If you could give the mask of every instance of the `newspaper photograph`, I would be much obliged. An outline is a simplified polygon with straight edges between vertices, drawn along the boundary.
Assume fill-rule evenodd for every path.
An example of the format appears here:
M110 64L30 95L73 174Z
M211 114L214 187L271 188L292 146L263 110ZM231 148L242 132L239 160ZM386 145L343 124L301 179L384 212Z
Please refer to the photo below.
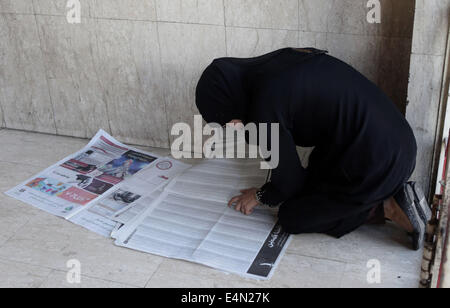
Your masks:
M159 157L153 154L129 147L119 142L101 129L85 148L53 165L37 175L5 193L6 194L54 215L68 219L84 209L90 204L111 190L121 182L142 170L151 166Z
M124 223L129 221L140 215L153 201L170 181L190 167L190 165L179 162L167 157L158 158L150 167L144 169L117 185L110 191L88 205L82 210L69 218L70 221L102 236L109 238L118 223Z

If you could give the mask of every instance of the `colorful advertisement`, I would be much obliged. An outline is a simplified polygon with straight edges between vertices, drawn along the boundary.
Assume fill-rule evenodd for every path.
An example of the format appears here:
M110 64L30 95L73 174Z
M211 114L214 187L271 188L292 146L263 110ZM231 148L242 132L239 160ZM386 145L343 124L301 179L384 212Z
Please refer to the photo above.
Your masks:
M103 173L103 175L97 178L109 182L115 184L128 178L149 165L158 158L151 156L146 154L133 151L129 150L120 157L111 161L107 164L97 169Z
M67 185L62 182L48 178L37 178L25 185L28 187L46 194L50 196L54 196L59 194L70 187L70 185Z
M98 195L90 193L81 189L74 187L72 187L58 195L58 197L70 202L73 203L81 205L85 205L98 197Z

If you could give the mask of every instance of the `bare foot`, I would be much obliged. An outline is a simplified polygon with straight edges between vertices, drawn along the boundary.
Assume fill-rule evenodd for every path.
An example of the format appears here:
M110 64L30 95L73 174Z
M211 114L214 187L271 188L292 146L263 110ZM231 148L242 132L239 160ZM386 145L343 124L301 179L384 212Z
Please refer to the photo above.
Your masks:
M413 226L406 215L401 208L397 203L393 197L392 197L384 202L385 218L389 219L404 229L408 232L411 233L415 230Z

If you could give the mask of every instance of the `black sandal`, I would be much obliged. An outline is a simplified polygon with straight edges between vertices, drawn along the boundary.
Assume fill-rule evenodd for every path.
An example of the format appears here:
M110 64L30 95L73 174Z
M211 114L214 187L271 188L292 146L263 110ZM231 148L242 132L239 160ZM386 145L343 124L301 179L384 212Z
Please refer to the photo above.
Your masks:
M422 220L425 224L426 225L428 224L432 217L432 213L431 208L428 203L424 193L417 183L415 182L409 182L408 184L412 187L414 194L416 207L419 214Z
M416 198L415 193L413 187L410 183L406 183L398 193L394 197L395 200L400 207L407 216L409 220L413 227L413 231L411 235L413 240L412 247L416 251L422 248L424 245L425 232L426 224L419 213L418 207L416 205ZM428 214L424 214L425 219Z

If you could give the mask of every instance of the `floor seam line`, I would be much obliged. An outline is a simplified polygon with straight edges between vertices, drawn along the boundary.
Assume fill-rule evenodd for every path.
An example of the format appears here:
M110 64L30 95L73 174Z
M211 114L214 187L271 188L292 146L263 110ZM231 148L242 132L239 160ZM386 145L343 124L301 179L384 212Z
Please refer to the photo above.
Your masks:
M147 286L153 278L161 266L166 260L162 260L158 265L157 267L150 277L146 284L145 284L144 288L148 287Z
M91 276L92 275L81 274L81 277L84 277L92 279L99 280L106 282L114 283L123 285L131 287L139 288L140 286L132 284L125 282L121 282L119 281L102 278ZM54 269L54 271L62 273L65 273L66 271L59 269Z
M57 272L61 273L65 273L64 269L49 267L45 265L40 265L24 262L3 257L5 256L0 256L0 261L9 262L35 267L41 268L45 269L50 270L50 274L46 277L46 279L53 273ZM128 286L133 287L139 288L140 286L124 282L116 281L98 277L90 276L92 275L81 274L82 277L84 277L97 280L101 280L105 282L109 282Z
M45 283L49 280L49 277L56 271L53 269L51 269L49 273L46 277L42 282L43 283L38 284L40 285L36 287L38 288L42 288Z
M304 257L306 257L318 260L324 260L336 262L346 264L348 263L348 261L335 259L330 258L326 258L309 255L296 252L288 251L286 251L286 254L294 255Z

